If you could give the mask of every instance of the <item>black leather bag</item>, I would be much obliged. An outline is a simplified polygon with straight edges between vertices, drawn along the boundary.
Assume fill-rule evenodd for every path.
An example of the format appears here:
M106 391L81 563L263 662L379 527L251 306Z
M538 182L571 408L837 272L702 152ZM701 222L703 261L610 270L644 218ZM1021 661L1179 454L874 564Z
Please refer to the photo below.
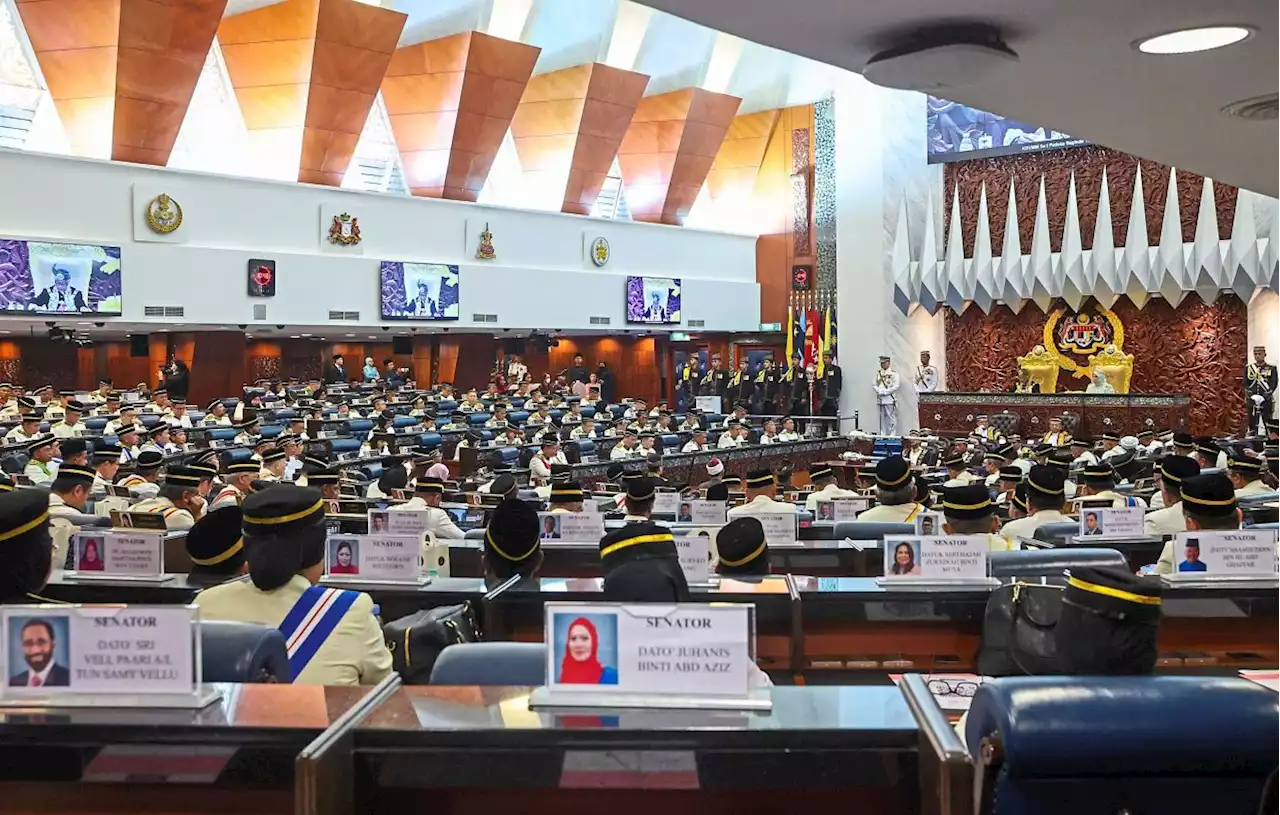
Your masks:
M427 684L434 664L440 652L449 645L479 641L481 637L469 604L463 604L422 610L383 625L384 640L393 657L393 669L398 672L405 684Z
M977 662L978 673L985 676L1051 675L1059 673L1055 635L1062 604L1063 587L1015 582L992 591L985 610L981 644Z

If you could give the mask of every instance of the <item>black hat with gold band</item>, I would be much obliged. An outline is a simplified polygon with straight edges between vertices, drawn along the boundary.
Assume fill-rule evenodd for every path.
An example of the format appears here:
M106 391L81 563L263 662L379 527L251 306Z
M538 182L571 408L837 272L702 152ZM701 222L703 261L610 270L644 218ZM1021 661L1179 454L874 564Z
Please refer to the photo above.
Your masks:
M1113 433L1105 432L1098 435L1099 441L1106 441L1119 442L1119 436Z
M1027 502L1027 485L1025 481L1020 481L1015 488L1011 501L1012 505L1024 512L1028 512L1029 508Z
M958 520L976 520L989 516L994 512L989 493L984 485L979 482L966 485L944 488L942 506L944 514L947 518Z
M1065 497L1065 473L1061 468L1050 465L1034 465L1027 477L1029 499L1037 495L1045 498L1061 500Z
M0 493L6 493L15 491L16 486L12 479L6 474L0 472Z
M875 478L877 485L880 489L893 490L902 488L911 477L910 463L900 455L890 455L880 460L875 466Z
M600 542L600 555L603 569L606 574L620 563L647 558L670 558L678 561L678 553L675 546L674 537L670 529L649 521L630 523L605 535Z
M721 529L716 538L716 547L718 555L718 572L727 575L738 574L761 575L770 573L769 552L762 524L756 517L744 516L732 520Z
M198 459L189 461L187 465L189 468L201 474L203 480L212 480L218 476L219 470L215 459Z
M652 480L643 472L623 473L624 490L627 500L631 502L643 502L652 500L656 493Z
M271 482L271 486L251 493L241 504L243 530L251 580L260 590L271 591L285 585L294 575L323 562L326 532L324 521L326 503L318 489Z
M1109 462L1104 461L1085 466L1079 475L1079 481L1084 484L1097 485L1103 485L1113 483L1115 479L1115 471Z
M246 498L242 504L243 517L242 524L246 535L256 534L282 536L323 522L325 506L318 490L290 485L280 485L275 488L265 489Z
M200 471L184 465L176 465L168 467L163 478L164 486L174 486L183 489L193 489L198 488L200 484L207 477Z
M1023 480L1024 474L1021 468L1013 465L1007 465L1000 468L998 472L998 480L1017 483Z
M51 446L57 443L58 439L51 435L46 435L35 438L27 443L26 448L29 455L44 447Z
M1003 449L997 449L986 452L983 456L984 460L994 460L1003 463L1008 461L1008 457L1004 454Z
M91 457L94 462L100 464L106 462L118 462L121 454L122 450L118 445L99 440L95 442Z
M579 482L575 481L567 481L552 485L549 501L551 505L581 503L585 500L585 494Z
M327 469L315 470L307 475L307 482L309 486L319 486L329 484L336 484L340 482L341 475L339 469L335 468L325 468Z
M516 569L528 564L536 563L538 553L540 549L540 527L536 511L527 502L510 498L504 500L494 508L485 531L484 545L486 557L505 563Z
M444 491L444 483L440 478L424 476L417 479L414 492L419 495L443 495Z
M64 463L58 468L54 481L55 485L61 489L62 487L89 486L93 484L97 474L95 470L89 466Z
M1143 675L1153 672L1157 657L1157 638L1161 613L1161 581L1155 577L1139 577L1126 569L1114 567L1074 567L1070 571L1054 636L1059 671L1086 675Z
M1215 441L1210 437L1199 437L1195 439L1195 451L1215 460L1221 451Z
M1160 472L1162 479L1175 485L1179 485L1188 478L1198 475L1200 471L1199 462L1187 456L1177 455L1168 455L1161 460Z
M0 550L6 567L0 570L0 602L27 602L26 593L38 591L44 585L50 573L53 549L49 526L48 493L42 490L27 489L0 493Z
M811 468L808 473L811 481L816 481L824 479L829 479L834 477L834 471L830 465L819 464Z
M1221 473L1210 473L1190 477L1183 481L1180 488L1184 511L1196 515L1211 517L1225 517L1236 514L1237 504L1233 484L1227 476Z
M135 469L146 471L159 469L164 464L164 455L160 452L156 450L147 450L141 452L135 460Z
M43 419L42 414L31 412L21 414L20 421L22 423L34 423L39 424Z
M775 477L772 471L767 469L757 469L747 473L744 486L748 489L765 489L776 485Z
M1234 470L1240 471L1244 474L1255 474L1260 473L1264 465L1263 459L1259 457L1240 455L1231 455L1228 460L1228 468Z
M225 471L229 476L248 474L258 475L261 469L260 465L255 461L251 459L233 462L226 466Z
M953 452L942 460L942 464L946 467L952 469L963 468L967 466L965 459L962 453L958 452Z
M281 448L275 447L263 453L261 457L263 464L270 464L287 458L287 453Z
M192 564L192 572L231 575L241 572L245 561L241 508L234 504L207 513L197 521L187 534L185 547Z

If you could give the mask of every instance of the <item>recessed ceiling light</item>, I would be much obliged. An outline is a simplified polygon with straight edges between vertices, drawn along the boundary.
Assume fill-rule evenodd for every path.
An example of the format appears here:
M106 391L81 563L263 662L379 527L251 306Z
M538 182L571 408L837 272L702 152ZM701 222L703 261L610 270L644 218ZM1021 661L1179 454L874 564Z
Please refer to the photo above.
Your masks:
M300 335L302 337L310 337L313 335L309 333L305 333Z
M290 339L298 339L302 337L299 335L291 335Z
M1179 54L1199 52L1220 48L1240 42L1250 37L1254 31L1249 27L1233 25L1225 25L1188 29L1171 32L1142 40L1136 43L1138 49L1144 53L1153 54Z
M354 338L356 335L353 333L349 333L344 335L349 338Z

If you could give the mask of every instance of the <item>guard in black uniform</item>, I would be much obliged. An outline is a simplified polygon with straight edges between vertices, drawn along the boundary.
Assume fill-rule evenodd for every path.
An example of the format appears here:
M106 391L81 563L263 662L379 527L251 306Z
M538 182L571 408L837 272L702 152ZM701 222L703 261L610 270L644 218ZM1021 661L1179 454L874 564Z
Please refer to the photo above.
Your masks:
M842 387L842 373L840 367L834 363L833 356L829 350L823 353L824 370L818 384L820 397L819 406L819 414L826 416L837 416L839 403Z
M771 412L773 405L772 393L776 390L776 375L771 358L765 358L760 368L753 378L751 397L750 401L752 413L759 415Z
M794 352L792 356L791 365L784 375L783 395L788 401L786 409L780 412L788 413L795 418L797 429L803 433L806 422L798 417L811 415L811 411L809 387L809 376L803 364L802 357L799 352Z
M605 535L599 543L603 572L603 598L609 602L686 602L690 599L688 585L679 565L678 555L671 530L650 520L655 496L654 484L647 475L625 479L625 525Z
M714 354L711 358L711 369L703 379L702 384L701 395L717 396L720 400L722 412L724 399L729 389L730 375L722 369L721 357Z

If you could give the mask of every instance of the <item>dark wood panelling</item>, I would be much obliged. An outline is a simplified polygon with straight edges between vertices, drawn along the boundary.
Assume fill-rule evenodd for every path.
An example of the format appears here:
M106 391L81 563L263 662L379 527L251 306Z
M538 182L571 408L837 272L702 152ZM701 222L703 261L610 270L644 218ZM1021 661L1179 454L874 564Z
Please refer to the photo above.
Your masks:
M813 130L814 110L812 104L781 109L759 168L754 186L753 209L761 230L756 246L756 278L760 288L762 322L778 322L785 325L791 286L791 267L796 264L816 264L815 249L811 239L806 253L797 252L792 195L792 172L795 159L793 152L793 133L798 130ZM809 166L813 165L813 155L810 151ZM810 138L809 143L811 152L815 140ZM810 208L809 217L812 224L813 212Z

